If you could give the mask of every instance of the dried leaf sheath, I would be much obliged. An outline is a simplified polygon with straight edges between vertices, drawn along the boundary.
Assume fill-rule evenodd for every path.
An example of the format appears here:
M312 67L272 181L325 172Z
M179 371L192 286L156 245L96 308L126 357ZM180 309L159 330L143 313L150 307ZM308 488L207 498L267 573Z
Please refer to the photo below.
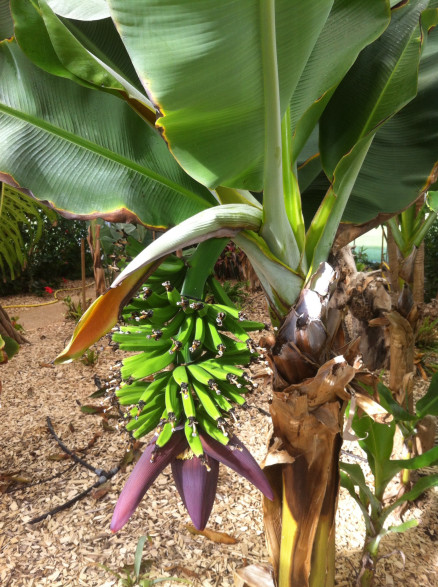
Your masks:
M340 355L323 362L333 351L325 342L339 339L326 324L328 290L322 295L310 290L303 290L301 297L280 328L276 342L270 352L270 362L274 372L274 396L271 408L273 431L264 469L274 492L275 500L270 503L264 500L264 515L269 551L280 587L295 585L320 587L334 585L333 554L335 516L339 482L338 463L340 450L344 400L350 398L345 386L354 378L358 365L352 366Z

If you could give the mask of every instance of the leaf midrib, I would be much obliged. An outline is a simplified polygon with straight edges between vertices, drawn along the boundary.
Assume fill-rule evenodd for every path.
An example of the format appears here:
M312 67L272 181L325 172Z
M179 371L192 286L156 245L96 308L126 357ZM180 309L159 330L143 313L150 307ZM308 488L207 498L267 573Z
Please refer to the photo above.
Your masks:
M363 128L357 140L359 140L374 130L376 132L383 121L378 121L374 126L370 128L370 122L373 118L374 114L380 105L388 91L388 89L391 85L391 82L397 72L401 62L405 54L409 49L413 38L417 30L418 26L417 26L409 37L407 42L398 57L389 77L383 87L378 99L375 103L374 106L366 120ZM397 110L384 119L385 121L404 107L409 100L405 100L405 103L400 105ZM420 41L420 50L422 45Z
M127 168L137 172L153 181L165 186L176 192L188 197L193 200L196 200L203 204L205 208L209 207L208 202L197 194L185 188L179 184L153 171L142 166L127 158L116 153L105 147L99 145L41 119L36 119L32 116L14 109L4 104L0 104L0 111L12 117L26 122L37 128L49 133L62 140L68 141L72 144L80 147Z

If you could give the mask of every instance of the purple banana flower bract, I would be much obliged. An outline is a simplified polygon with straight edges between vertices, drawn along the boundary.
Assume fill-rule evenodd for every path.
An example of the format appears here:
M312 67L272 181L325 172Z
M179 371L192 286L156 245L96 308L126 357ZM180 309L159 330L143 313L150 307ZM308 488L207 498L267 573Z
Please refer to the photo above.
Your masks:
M273 500L273 492L263 472L253 457L237 437L233 436L227 445L223 445L206 434L199 432L205 454L203 458L198 458L191 452L183 430L176 430L167 445L157 450L154 440L149 444L132 472L120 496L115 508L110 528L114 533L123 527L137 507L145 493L168 464L172 464L172 471L178 491L195 527L199 530L204 529L212 510L218 479L219 462L223 463L250 481L269 499Z
M205 455L205 465L200 458L194 457L186 459L176 459L171 463L172 471L176 487L189 514L194 526L199 530L204 529L209 518L213 506L216 493L219 470L219 462Z

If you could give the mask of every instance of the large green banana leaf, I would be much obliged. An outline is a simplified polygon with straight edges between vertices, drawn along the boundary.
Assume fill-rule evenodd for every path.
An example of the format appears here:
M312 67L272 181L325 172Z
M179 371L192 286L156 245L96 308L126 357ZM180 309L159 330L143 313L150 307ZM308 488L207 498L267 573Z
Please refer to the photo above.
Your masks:
M271 74L270 47L275 42L278 65L278 87L281 116L295 93L295 104L299 112L304 111L324 92L337 83L359 50L382 32L388 21L387 2L354 2L356 8L368 4L368 21L365 34L358 33L348 55L333 44L323 43L325 49L331 50L336 66L325 79L313 75L311 90L303 91L310 78L305 68L309 61L311 71L326 69L326 51L313 53L333 5L333 0L315 0L309 3L298 0L279 0L268 2L257 0L238 2L231 0L178 3L152 0L127 2L121 0L109 0L112 14L141 80L162 115L158 122L173 154L189 174L208 186L226 185L259 191L263 188L263 168L265 152L271 130L267 121L273 114L270 104L270 93L276 88L266 82ZM269 21L269 4L275 14L275 26Z
M84 21L92 21L109 17L109 9L106 0L48 0L48 3L52 9L61 16Z
M430 19L436 23L436 7L423 13L423 28L418 27L415 34L411 35L405 51L399 54L403 61L418 59L420 49L423 48L419 66L418 86L415 97L379 128L372 142L353 188L342 218L343 222L366 225L380 215L391 214L406 207L436 181L436 166L438 162L438 114L436 106L438 102L438 30L430 27ZM330 141L341 140L337 133L359 105L365 103L378 84L372 53L379 49L377 42L364 51L337 91L323 115L322 144L328 157L336 160L334 153L348 150L353 130L344 125L343 146L339 148ZM308 160L301 170L304 187L302 195L304 215L309 223L322 201L330 184L323 171L318 154L317 135L312 135L301 155L301 160ZM378 109L368 105L369 120L363 117L363 130L359 130L356 122L356 135L369 128L373 131ZM400 18L403 13L401 8L397 20L393 20L386 35L400 35ZM401 98L401 81L397 81L391 92L396 99ZM388 64L389 56L381 62L380 79L385 77L384 66ZM306 172L314 175L305 186ZM416 84L415 80L408 78L406 87ZM418 18L418 13L413 12L411 19ZM388 89L381 85L384 94Z
M151 0L110 1L12 0L17 38L26 56L11 41L0 45L0 122L3 132L0 147L0 177L30 191L37 198L61 210L64 215L140 221L155 228L167 228L218 202L206 186L263 187L266 158L279 117L290 106L293 161L307 150L302 148L323 114L321 146L326 177L316 156L298 172L300 183L309 186L303 193L304 210L315 212L334 179L330 193L325 198L327 212L319 215L307 250L320 246L315 262L329 249L339 216L358 223L375 216L387 207L395 212L414 199L412 184L421 189L432 169L434 139L421 143L422 167L414 167L417 157L397 175L398 182L410 188L389 198L376 195L375 185L383 185L388 175L380 152L374 156L375 146L393 139L390 126L407 108L383 126L372 143L369 139L380 125L416 95L416 68L423 35L433 37L424 21L420 28L418 19L433 21L436 3L418 0L405 4L376 0L318 0L309 4L295 0L266 0L179 2ZM418 120L428 120L434 97L433 82L424 75L425 85L431 89L409 131L401 118L396 147L401 147L401 133L414 134ZM152 124L150 104L141 83L159 109L158 125L170 149L187 173L177 164ZM267 80L275 82L278 76L277 98ZM354 179L366 154L364 172ZM371 60L381 69L375 72L369 66ZM301 262L304 273L311 260ZM365 170L374 157L371 174ZM425 92L420 79L420 95Z
M33 65L24 55L14 41L0 43L0 117L1 136L0 149L0 177L19 186L30 190L35 197L50 204L67 217L80 213L82 217L90 218L98 216L117 221L140 220L145 224L157 228L166 228L214 204L215 200L209 191L189 177L176 163L156 130L146 123L124 102L108 94L95 92L62 78L51 76Z

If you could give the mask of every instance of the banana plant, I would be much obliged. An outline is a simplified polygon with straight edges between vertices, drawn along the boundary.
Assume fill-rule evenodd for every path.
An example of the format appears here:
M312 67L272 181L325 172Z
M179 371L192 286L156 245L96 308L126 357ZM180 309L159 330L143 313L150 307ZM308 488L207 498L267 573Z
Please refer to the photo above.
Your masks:
M394 260L396 267L394 279L401 279L411 285L414 281L414 270L418 249L422 243L428 231L435 221L438 214L437 210L438 202L438 192L433 191L429 191L426 198L420 198L420 202L413 204L399 214L389 219L387 225L390 230L400 258L400 264L398 258ZM394 271L393 266L390 271Z
M274 429L264 469L273 493L264 502L265 528L277 585L334 585L334 523L339 483L339 463L344 405L360 365L342 339L341 316L330 300L336 289L336 273L328 263L331 251L402 210L436 184L438 129L436 58L438 53L438 1L434 0L316 0L310 3L297 0L206 0L202 2L139 0L11 0L11 23L0 46L0 117L3 141L0 145L0 179L29 193L67 216L138 222L165 233L137 256L87 311L58 362L72 360L115 325L122 307L171 252L190 245L209 246L209 255L216 256L229 238L246 253L264 289L277 334L264 337L273 375L274 397L271 408ZM210 260L187 274L181 294L198 299L211 265Z
M341 463L341 484L350 494L359 506L364 518L366 533L361 566L356 583L357 587L368 587L374 584L379 547L382 539L391 532L404 532L417 525L418 521L414 519L409 520L397 525L390 525L389 518L390 514L407 502L416 499L428 489L438 485L438 474L423 476L409 487L409 491L399 492L396 496L388 497L385 493L390 481L402 471L423 470L438 462L438 447L431 448L418 456L405 455L401 460L390 459L394 448L395 431L397 426L405 442L412 440L417 432L416 428L423 418L430 418L438 414L438 377L435 373L426 394L416 403L414 410L407 410L394 400L391 391L380 382L377 387L381 403L394 418L390 423L373 421L368 415L364 414L360 417L355 413L352 419L352 428L358 436L360 445L366 453L374 480L373 488L367 484L363 470L358 464Z
M56 214L50 209L37 203L32 198L1 182L0 187L0 220L2 227L2 233L0 239L0 273L4 279L8 278L14 280L23 267L32 248L43 235L43 219L45 215L53 222L56 218ZM23 227L27 230L28 238L26 243L21 232Z

